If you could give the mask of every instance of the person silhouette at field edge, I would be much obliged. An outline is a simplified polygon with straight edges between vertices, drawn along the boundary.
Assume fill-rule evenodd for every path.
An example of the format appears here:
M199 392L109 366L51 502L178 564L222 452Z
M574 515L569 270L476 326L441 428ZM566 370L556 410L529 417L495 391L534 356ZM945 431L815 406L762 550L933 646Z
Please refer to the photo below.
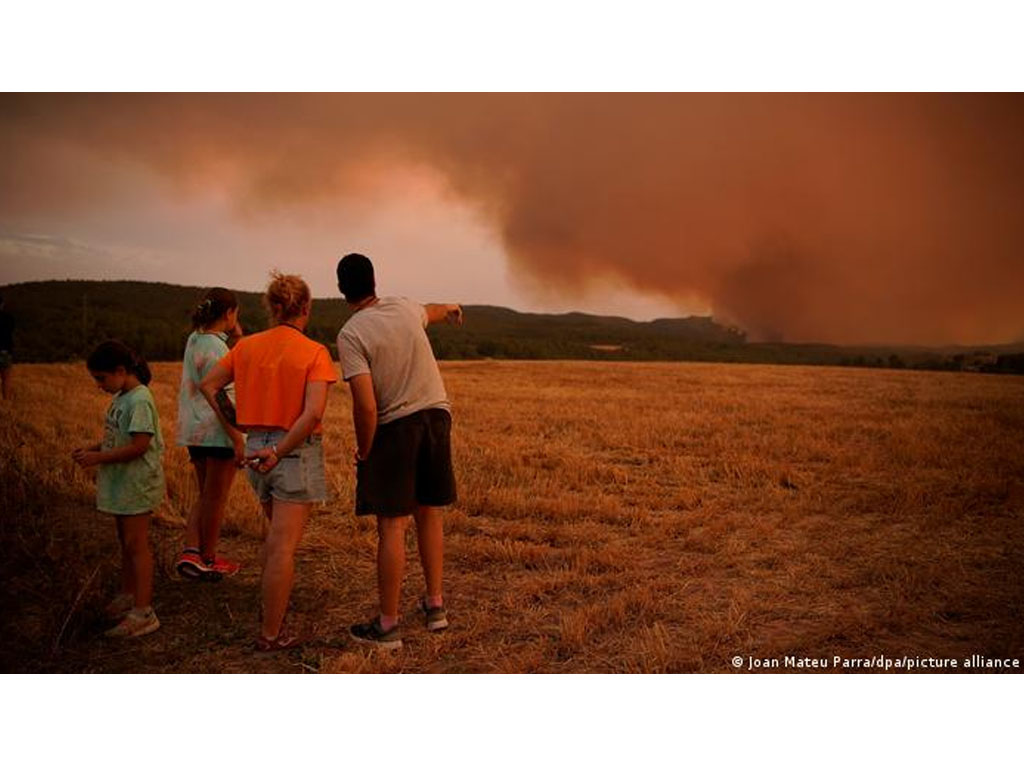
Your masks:
M16 324L15 319L5 308L4 298L0 295L0 386L2 386L2 397L5 401L11 398L11 381L13 370L13 336Z
M425 328L430 324L442 321L462 325L463 309L457 304L419 304L403 297L377 297L373 264L365 255L350 253L340 260L337 267L338 287L354 312L338 333L337 343L343 378L351 388L356 445L356 515L376 515L378 536L377 561L379 616L365 623L353 625L349 630L355 640L387 648L402 647L399 604L405 564L405 534L410 518L415 520L418 548L426 583L426 594L419 603L428 630L439 631L449 626L442 593L443 561L443 507L457 500L450 445L450 404Z

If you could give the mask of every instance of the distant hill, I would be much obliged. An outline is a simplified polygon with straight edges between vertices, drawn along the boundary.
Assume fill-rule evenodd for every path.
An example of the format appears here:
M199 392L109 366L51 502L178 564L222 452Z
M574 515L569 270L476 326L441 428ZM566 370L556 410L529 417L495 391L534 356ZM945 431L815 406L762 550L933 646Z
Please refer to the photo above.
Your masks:
M469 359L492 358L523 359L681 360L931 368L1024 373L1024 344L962 349L847 347L819 344L748 343L742 330L722 326L709 317L672 318L643 322L580 313L556 314L521 313L503 307L465 305L466 324L461 328L434 325L428 332L438 359ZM7 308L17 318L16 359L25 362L51 362L83 359L94 345L105 338L121 338L151 360L179 360L188 333L190 313L205 289L135 281L45 281L2 286ZM308 335L333 349L337 330L351 314L346 303L340 299L315 299ZM242 310L242 322L247 332L266 328L266 316L257 293L237 292Z

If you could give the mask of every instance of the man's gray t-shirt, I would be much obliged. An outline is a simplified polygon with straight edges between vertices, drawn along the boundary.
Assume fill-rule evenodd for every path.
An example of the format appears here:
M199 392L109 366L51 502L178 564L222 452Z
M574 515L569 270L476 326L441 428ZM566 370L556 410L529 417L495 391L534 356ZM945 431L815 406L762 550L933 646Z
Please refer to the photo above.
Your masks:
M381 297L377 302L355 313L338 332L337 345L343 378L347 381L360 374L371 373L378 412L378 423L384 424L425 409L438 408L450 411L450 405L436 361L426 333L427 317L424 306L405 298L395 297Z

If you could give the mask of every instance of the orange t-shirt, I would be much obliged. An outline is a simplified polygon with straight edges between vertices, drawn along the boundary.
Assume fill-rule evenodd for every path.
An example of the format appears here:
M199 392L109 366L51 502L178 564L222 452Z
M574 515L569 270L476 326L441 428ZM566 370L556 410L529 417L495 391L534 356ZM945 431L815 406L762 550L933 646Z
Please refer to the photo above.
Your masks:
M338 375L326 347L310 339L296 328L286 325L278 325L266 331L242 338L217 364L232 372L235 388L237 423L241 425L261 425L290 429L303 411L306 383L313 381L337 382ZM318 422L313 433L320 433L323 426Z

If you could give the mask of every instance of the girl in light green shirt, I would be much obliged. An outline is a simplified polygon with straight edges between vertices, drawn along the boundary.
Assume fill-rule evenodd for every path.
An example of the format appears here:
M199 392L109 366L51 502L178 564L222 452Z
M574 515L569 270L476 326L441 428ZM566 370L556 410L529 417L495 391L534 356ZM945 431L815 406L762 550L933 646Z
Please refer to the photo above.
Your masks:
M152 512L164 499L165 485L161 456L164 446L156 406L147 385L152 380L148 365L130 348L117 340L100 343L87 360L87 367L100 389L114 396L106 414L104 437L100 443L77 449L71 456L82 467L97 467L97 508L114 516L122 557L122 591L107 607L107 614L120 622L107 632L107 636L123 638L143 636L157 630L161 625L152 607L153 579L153 557L149 542L149 520Z

